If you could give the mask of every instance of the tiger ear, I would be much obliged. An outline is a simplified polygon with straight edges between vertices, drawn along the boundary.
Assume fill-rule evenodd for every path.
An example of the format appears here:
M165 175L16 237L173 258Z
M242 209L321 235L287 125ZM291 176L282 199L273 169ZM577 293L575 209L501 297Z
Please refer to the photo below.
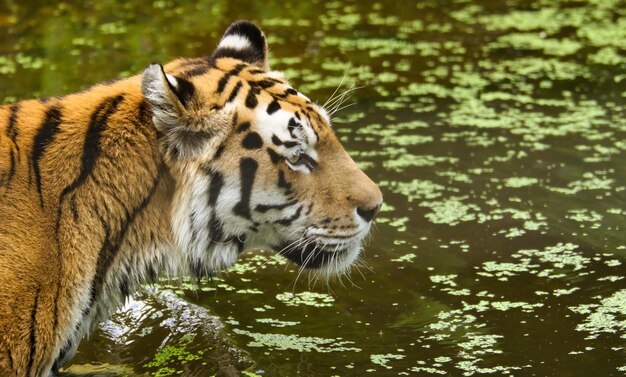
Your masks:
M187 111L193 99L195 88L191 82L183 78L175 77L166 73L160 64L152 64L145 69L141 78L141 86L144 97L151 107L155 128L163 134L166 148L179 158L191 157L204 150L211 140L221 133L224 126L225 121L219 117L214 116L209 120L197 122L193 112Z
M158 64L152 64L143 71L141 82L142 91L144 96L153 109L153 115L163 124L175 124L179 118L186 113L186 107L193 96L195 90L193 84L184 79L175 77L166 73L162 65Z
M269 65L267 59L267 45L265 37L261 29L251 22L244 20L240 20L230 25L226 31L212 56L215 59L222 57L231 57L257 66L265 71L269 71Z
M162 65L158 64L152 64L144 70L141 81L144 97L154 106L170 106L176 108L177 110L184 111L189 101L193 96L195 89L192 83L182 78L178 78L166 73Z

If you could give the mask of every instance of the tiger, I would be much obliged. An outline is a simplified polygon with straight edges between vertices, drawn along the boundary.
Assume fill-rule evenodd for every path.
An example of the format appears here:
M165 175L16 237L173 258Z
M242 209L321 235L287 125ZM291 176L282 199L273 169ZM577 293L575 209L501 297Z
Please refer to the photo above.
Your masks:
M355 263L383 199L380 189L353 161L334 134L328 112L291 86L283 74L269 69L266 35L254 23L243 20L229 25L210 57L178 58L164 65L151 63L141 74L93 85L76 93L51 98L27 100L0 107L0 376L57 376L62 365L74 355L81 340L124 303L140 285L156 282L162 274L206 278L233 265L244 251L261 249L272 250L301 267L328 277L343 274Z

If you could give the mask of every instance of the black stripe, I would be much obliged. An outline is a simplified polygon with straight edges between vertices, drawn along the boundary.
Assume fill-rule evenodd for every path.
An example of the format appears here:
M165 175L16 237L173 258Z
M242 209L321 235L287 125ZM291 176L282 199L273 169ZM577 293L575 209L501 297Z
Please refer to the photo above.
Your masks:
M122 222L119 232L113 236L109 226L103 218L99 217L105 231L105 235L102 246L99 252L94 279L92 280L91 289L90 306L93 307L102 292L103 286L109 269L125 239L128 230L137 216L147 207L157 188L161 178L162 170L160 166L158 172L153 180L151 188L143 200ZM86 313L89 314L90 310L89 307Z
M222 176L219 172L211 172L211 180L209 188L209 197L208 202L209 206L214 207L216 203L224 183L224 180Z
M276 152L271 148L268 147L267 150L268 153L272 162L273 163L275 164L281 161L282 159L282 157Z
M302 154L301 156L305 164L309 170L312 170L316 168L318 164L314 159L309 156L305 154Z
M319 140L319 136L317 131L316 130L314 125L309 122L312 125L309 128L313 131L316 140ZM321 120L319 122L323 124L326 122Z
M239 92L242 86L242 82L240 81L239 81L231 92L226 102L230 102L234 100Z
M70 209L71 209L74 221L77 222L79 219L79 215L76 200L76 195L73 195L70 200Z
M6 183L8 185L12 179L15 173L16 169L16 153L19 160L20 156L19 151L19 146L16 141L17 135L18 134L16 126L17 118L17 113L19 109L19 104L14 104L10 106L10 110L6 134L12 142L12 144L10 147L10 162L9 171Z
M224 144L221 144L217 149L213 157L213 160L215 160L219 159L224 151L225 147Z
M74 343L69 340L67 340L67 341L60 351L59 354L55 360L52 369L53 375L57 375L59 373L59 369L64 358L68 351L72 348L73 344Z
M142 125L151 125L152 123L152 115L149 107L147 101L144 100L139 103L137 115L137 121Z
M258 104L258 100L256 96L261 92L257 89L253 87L251 87L246 97L245 104L247 108L254 109Z
M60 131L59 127L62 121L62 115L60 110L57 106L47 109L44 120L42 124L34 138L32 156L32 166L35 177L35 180L40 199L40 202L42 209L44 205L41 184L40 161L44 154L49 144L53 141L56 134Z
M179 77L174 77L175 82L176 80L176 85L173 84L167 76L162 65L159 65L163 76L165 76L165 80L171 92L175 94L181 104L185 107L189 101L193 96L195 92L195 88L193 84L189 81L183 78ZM167 105L162 104L154 104L151 106L168 111Z
M274 100L268 105L267 112L270 115L281 109L281 107L278 101Z
M291 88L288 88L285 93L291 95L297 95L298 93L295 89Z
M215 212L215 205L224 185L224 178L218 171L210 171L211 178L211 182L209 185L209 202L208 200L209 207L213 208L213 212L209 221L209 235L212 241L222 242L224 235L224 231L221 223L217 219ZM197 266L194 264L195 267L196 277L201 278L205 273L201 272L205 270L199 261L195 261Z
M111 238L111 230L109 225L99 212L100 211L95 211L97 215L102 227L104 231L103 243L98 254L98 258L96 268L96 272L90 288L90 293L91 295L89 305L84 312L85 316L88 315L92 307L95 303L99 292L97 290L101 285L101 281L104 281L103 273L105 261L104 258L108 255L105 255L106 251L110 248Z
M269 205L261 205L261 204L256 206L255 211L259 212L264 213L272 209L281 210L296 204L298 203L298 199L293 199L293 200L281 204Z
M288 218L279 220L274 222L274 224L280 224L278 225L288 226L290 225L301 216L301 211L302 213L303 206L299 206L294 215Z
M9 184L11 180L15 173L16 168L15 166L16 162L15 155L13 148L11 146L10 153L10 162L9 171L6 184L7 185Z
M95 167L98 158L101 152L101 146L100 144L102 133L107 126L109 117L113 115L124 98L121 94L117 96L107 99L98 105L91 117L90 121L83 145L83 149L81 169L77 178L66 187L65 187L60 195L57 216L56 230L58 235L61 220L62 208L62 203L66 195L72 192L82 185L92 173Z
M224 237L223 230L223 226L219 220L217 219L215 207L224 183L223 175L218 172L212 170L210 173L211 177L211 181L209 187L208 204L212 209L212 215L209 224L209 233L211 241L222 242ZM199 268L196 272L204 270ZM201 275L197 276L201 278Z
M124 299L130 295L130 287L129 276L130 274L128 270L127 270L123 276L121 281L119 285L119 289L122 297Z
M193 209L189 215L189 222L191 229L191 243L194 244L198 237L198 231L195 226L197 214L195 210L194 211Z
M14 366L14 359L12 354L12 350L10 348L8 349L7 350L7 354L10 368L12 371L15 367Z
M14 104L10 106L10 112L8 124L6 131L6 135L10 138L13 143L16 144L17 130L16 126L17 120L17 115L19 108L19 104Z
M177 84L177 88L175 88L175 92L182 105L186 107L191 99L193 98L195 91L195 86L189 81L183 78L179 77L175 77Z
M279 170L278 175L278 187L283 188L287 191L285 192L291 192L292 188L292 186L286 179L283 170Z
M222 47L215 51L215 52L212 56L213 59L216 60L224 57L237 59L245 62L252 63L263 62L265 58L263 51L252 48L236 49L230 48L226 48Z
M301 123L297 122L294 118L291 118L288 123L288 130L290 134L293 138L296 138L295 131L297 128L302 127Z
M210 241L218 243L224 243L224 237L223 224L219 221L215 215L215 210L209 223L209 229Z
M278 83L280 83L280 81L272 79L262 79L264 80L248 82L250 85L264 89L270 88Z
M180 75L183 77L189 78L205 74L209 69L210 67L206 65L199 65L197 66L184 72Z
M247 65L245 64L238 64L231 70L225 73L222 77L218 83L218 87L217 88L216 93L219 94L223 92L230 78L239 74Z
M301 143L294 141L284 141L283 143L286 148L292 148L297 146Z
M29 377L31 376L31 372L33 365L34 359L36 352L36 339L37 341L36 332L37 328L36 323L37 309L38 305L38 301L41 289L42 288L38 286L34 301L33 308L31 314L30 339L30 345L29 358L26 371L26 376Z
M271 139L274 145L275 144L277 146L281 146L283 143L281 139L277 136L274 134L273 134Z
M237 215L249 219L251 218L250 201L251 195L256 173L258 168L258 164L256 160L249 158L243 158L240 162L241 197L240 202L233 208L233 212Z
M239 133L243 132L249 129L251 125L250 124L249 122L243 122L237 127L236 132Z
M245 136L242 141L242 146L246 149L257 149L262 147L263 145L263 141L260 135L256 132L251 132Z

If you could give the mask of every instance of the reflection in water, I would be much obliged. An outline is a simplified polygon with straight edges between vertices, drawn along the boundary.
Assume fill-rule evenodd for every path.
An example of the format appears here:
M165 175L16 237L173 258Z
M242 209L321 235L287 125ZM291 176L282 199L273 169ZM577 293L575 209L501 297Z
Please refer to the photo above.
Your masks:
M309 285L301 277L294 289L295 268L265 252L247 256L230 272L198 289L185 285L176 294L219 315L226 327L214 333L214 316L156 305L162 294L142 295L82 346L73 364L104 362L133 369L134 373L211 375L219 363L241 370L251 366L247 362L215 363L221 353L214 337L229 339L253 358L255 374L273 376L361 375L392 376L412 374L618 375L626 372L626 300L624 223L626 174L626 5L621 1L514 0L505 3L484 0L399 2L203 1L198 2L154 1L150 5L108 0L89 5L61 2L43 7L9 1L1 6L0 101L72 92L91 83L141 71L150 61L167 61L176 56L201 56L212 50L222 30L235 19L250 18L262 25L269 37L272 68L284 71L295 86L322 104L342 81L344 89L356 86L347 107L334 115L335 130L358 163L383 187L386 201L373 237L364 254L368 266L329 287ZM195 337L183 337L191 328Z

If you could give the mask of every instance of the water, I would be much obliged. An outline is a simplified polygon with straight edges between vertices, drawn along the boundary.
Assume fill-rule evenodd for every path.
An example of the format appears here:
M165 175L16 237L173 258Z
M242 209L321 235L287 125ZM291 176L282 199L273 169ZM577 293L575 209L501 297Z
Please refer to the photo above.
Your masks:
M614 0L576 1L547 0L513 1L313 2L268 0L261 2L242 1L156 2L142 5L118 1L37 6L8 0L0 13L0 101L73 92L88 84L141 71L149 62L209 54L229 22L243 17L257 21L269 37L272 68L285 71L294 86L323 104L339 84L360 87L346 104L353 104L335 114L335 130L355 159L384 190L385 204L363 258L367 266L328 287L301 276L294 285L297 269L268 253L249 254L231 271L199 288L165 283L155 291L144 292L86 341L69 366L71 371L106 371L120 375L234 375L236 369L267 376L359 376L438 375L611 376L626 374L626 244L624 218L626 211L626 2Z

